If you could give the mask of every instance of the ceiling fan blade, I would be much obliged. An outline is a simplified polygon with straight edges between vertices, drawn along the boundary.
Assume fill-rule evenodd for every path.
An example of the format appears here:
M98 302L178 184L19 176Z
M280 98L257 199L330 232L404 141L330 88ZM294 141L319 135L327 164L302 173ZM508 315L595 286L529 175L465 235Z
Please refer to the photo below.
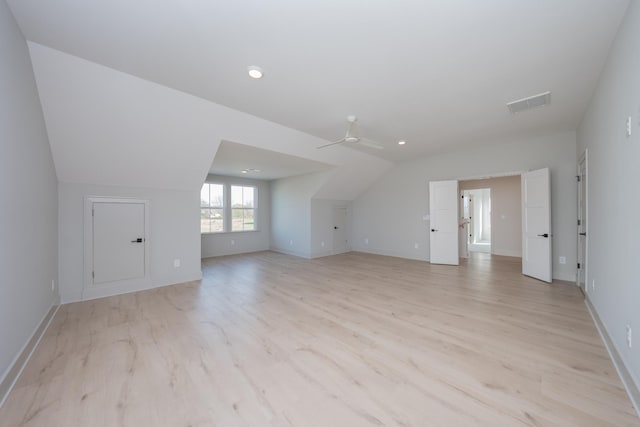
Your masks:
M315 147L318 149L324 148L335 145L342 143L345 141L345 138L342 138L342 139L335 141L321 146Z
M364 146L381 150L384 148L383 146L373 141L365 139L360 139L357 143Z

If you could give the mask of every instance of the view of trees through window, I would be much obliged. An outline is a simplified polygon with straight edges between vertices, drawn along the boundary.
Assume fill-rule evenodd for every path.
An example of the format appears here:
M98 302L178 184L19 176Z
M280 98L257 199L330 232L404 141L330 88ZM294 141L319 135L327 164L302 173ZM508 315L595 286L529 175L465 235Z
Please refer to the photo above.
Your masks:
M201 233L220 232L224 231L224 185L220 184L211 184L205 183L201 190Z
M256 195L257 189L253 186L244 186L232 185L221 183L206 183L202 186L201 193L201 233L212 233L230 231L248 231L257 230L257 226L255 221L256 213Z
M231 231L243 231L254 230L256 229L255 218L255 187L239 186L231 186L231 212L232 218Z

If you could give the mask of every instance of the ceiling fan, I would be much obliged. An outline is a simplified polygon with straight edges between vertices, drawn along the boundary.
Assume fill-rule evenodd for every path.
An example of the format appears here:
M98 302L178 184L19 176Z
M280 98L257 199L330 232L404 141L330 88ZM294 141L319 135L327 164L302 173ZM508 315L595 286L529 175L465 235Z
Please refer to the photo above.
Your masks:
M350 143L356 143L368 147L378 149L382 149L384 147L372 141L364 139L359 136L357 121L357 116L351 115L347 117L348 126L346 133L344 137L336 141L317 147L319 149L343 143L345 142Z

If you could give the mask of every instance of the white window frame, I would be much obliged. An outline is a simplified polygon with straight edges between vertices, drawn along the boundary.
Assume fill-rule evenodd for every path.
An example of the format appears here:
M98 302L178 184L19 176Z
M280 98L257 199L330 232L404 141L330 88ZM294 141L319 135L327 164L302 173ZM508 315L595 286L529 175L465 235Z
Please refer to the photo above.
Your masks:
M228 231L232 233L253 232L258 231L258 186L250 184L238 183L231 182L229 185L229 226ZM232 187L251 188L253 189L253 208L247 208L243 207L239 208L234 208L231 203L232 191ZM254 228L250 230L233 230L233 209L252 210L253 212Z
M217 231L203 232L201 226L201 235L214 235L230 233L246 233L259 232L260 230L259 224L260 212L259 190L259 186L256 184L233 180L225 181L218 179L217 180L207 181L202 184L205 185L223 185L223 193L224 205L222 209L223 211L223 231ZM254 213L254 222L255 228L252 230L232 230L232 220L231 191L231 187L248 187L254 189L254 207L252 208ZM242 208L246 210L251 208Z
M211 205L211 201L210 197L211 193L209 192L209 207L202 207L202 204L200 200L200 213L202 213L202 209L221 209L223 213L223 230L219 231L202 231L202 222L200 226L201 234L218 234L226 232L227 226L227 215L228 195L227 186L225 182L206 182L202 185L218 185L222 186L223 190L223 205L220 207L214 207Z

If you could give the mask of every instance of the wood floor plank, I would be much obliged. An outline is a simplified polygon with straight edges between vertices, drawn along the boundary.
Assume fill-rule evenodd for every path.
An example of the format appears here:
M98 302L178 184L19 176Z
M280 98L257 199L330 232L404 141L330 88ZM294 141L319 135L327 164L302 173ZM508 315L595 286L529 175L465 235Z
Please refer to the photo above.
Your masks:
M638 419L575 285L559 282L546 284L521 275L519 259L478 254L458 267L432 265L424 262L357 253L307 260L270 252L203 260L203 280L141 292L62 306L0 412L0 426L461 426L471 425L558 426L640 426Z

